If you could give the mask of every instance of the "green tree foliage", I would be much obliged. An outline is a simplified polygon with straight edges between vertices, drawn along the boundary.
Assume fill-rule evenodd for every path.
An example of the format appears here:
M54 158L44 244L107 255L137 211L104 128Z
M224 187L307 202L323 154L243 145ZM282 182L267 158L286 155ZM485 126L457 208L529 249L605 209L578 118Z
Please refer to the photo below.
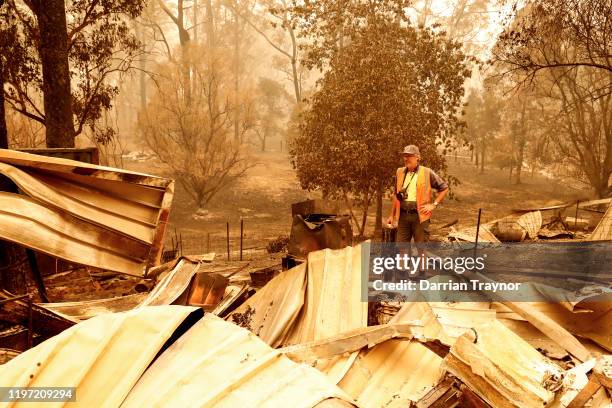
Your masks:
M342 0L306 0L300 1L294 0L291 9L293 24L297 27L300 37L305 37L307 45L302 46L305 52L302 58L304 65L308 68L317 68L322 70L331 59L349 43L357 38L362 36L364 27L373 22L373 18L408 24L408 19L405 12L410 4L410 0L384 0L364 1Z
M0 55L14 55L18 58L8 58L5 62L5 95L7 103L16 111L47 126L47 141L49 145L74 145L74 136L82 132L85 126L93 126L112 105L112 101L118 92L118 87L111 79L114 73L125 72L131 68L133 60L140 54L140 46L129 29L130 19L140 15L145 0L112 1L90 0L50 1L46 2L9 0L2 11L3 23L0 27L0 37L13 39L1 42ZM45 103L41 106L41 95ZM109 133L104 130L101 137Z
M438 151L438 146L449 146L451 137L462 127L457 115L461 105L464 79L469 75L466 56L461 52L459 45L427 29L417 29L400 23L394 13L370 14L361 26L352 26L350 39L340 51L329 55L329 69L318 82L318 88L303 113L298 132L292 140L290 154L303 188L310 190L320 189L328 194L343 197L353 196L361 202L365 212L374 194L382 198L382 192L390 187L397 168L400 164L400 151L405 144L417 144L421 149L423 163L437 170L445 170L445 159ZM362 234L365 223L365 215L359 228Z
M612 33L612 3L593 0L535 0L516 12L514 18L500 37L493 51L493 60L499 76L513 83L515 89L528 89L546 109L550 120L543 124L548 130L551 149L549 153L563 160L560 170L566 175L583 182L592 188L598 196L608 196L612 191L610 183L612 172L612 71L611 64L612 46L609 40Z

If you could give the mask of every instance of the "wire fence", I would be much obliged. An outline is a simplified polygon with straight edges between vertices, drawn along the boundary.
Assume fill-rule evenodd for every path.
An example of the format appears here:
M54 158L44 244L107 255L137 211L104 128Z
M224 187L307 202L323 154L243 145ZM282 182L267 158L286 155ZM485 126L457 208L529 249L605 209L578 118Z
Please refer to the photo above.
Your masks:
M235 225L230 225L229 234L229 240L227 223L223 229L219 228L215 230L198 232L183 232L177 229L170 230L166 238L166 243L164 251L170 259L175 256L186 255L199 255L214 252L217 258L227 260L229 250L229 260L249 260L267 252L266 247L267 243L250 235L246 235L243 227L241 241L241 233Z

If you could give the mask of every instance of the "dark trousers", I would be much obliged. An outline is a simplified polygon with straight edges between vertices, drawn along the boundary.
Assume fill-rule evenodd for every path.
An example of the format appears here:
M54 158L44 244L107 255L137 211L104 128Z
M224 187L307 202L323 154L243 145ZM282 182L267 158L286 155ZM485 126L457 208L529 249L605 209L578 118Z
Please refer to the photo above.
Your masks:
M428 220L422 223L419 221L419 217L416 211L407 212L402 210L400 213L398 224L396 241L399 242L409 243L413 238L415 243L427 242L429 237L429 225L430 221Z
M410 256L418 256L424 249L419 247L419 243L427 242L429 238L429 227L430 221L428 220L422 223L420 222L417 211L409 211L401 210L398 223L396 240L399 254L407 254ZM409 275L408 272L401 270L394 271L392 281L397 282L403 279L410 279L415 278L415 275ZM413 238L417 248L417 254L412 253L410 244ZM420 277L420 271L416 276Z

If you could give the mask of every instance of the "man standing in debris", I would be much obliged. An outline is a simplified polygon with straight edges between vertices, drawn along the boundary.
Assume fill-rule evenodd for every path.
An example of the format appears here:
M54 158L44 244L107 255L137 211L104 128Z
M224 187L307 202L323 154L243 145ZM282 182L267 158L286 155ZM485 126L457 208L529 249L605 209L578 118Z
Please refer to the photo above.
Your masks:
M429 235L429 224L432 213L443 200L449 191L448 184L431 169L419 164L420 154L418 147L414 145L407 145L402 152L405 167L397 168L395 186L395 194L390 216L387 221L388 224L394 225L397 219L397 242L404 242L408 243L414 238L414 243L427 242ZM432 188L438 192L432 203Z

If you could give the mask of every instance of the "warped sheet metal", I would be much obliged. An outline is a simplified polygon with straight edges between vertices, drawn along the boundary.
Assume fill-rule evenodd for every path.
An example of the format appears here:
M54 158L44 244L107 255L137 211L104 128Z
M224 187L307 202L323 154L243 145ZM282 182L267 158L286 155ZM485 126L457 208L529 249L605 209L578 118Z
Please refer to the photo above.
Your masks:
M449 238L454 239L458 241L475 242L477 226L470 227L464 228L460 230L456 230L451 227L451 232L446 236ZM490 230L486 225L481 225L478 231L478 241L480 242L497 243L501 243Z
M174 302L189 288L192 278L202 264L198 261L187 258L180 258L174 267L160 280L140 306L147 306L168 305Z
M0 238L18 243L44 253L73 262L138 276L143 275L148 267L158 264L160 260L165 230L173 194L174 182L168 179L114 168L100 166L64 159L29 154L0 148L0 173L13 181L26 196L3 192L0 196Z
M367 302L361 302L361 245L337 250L325 249L309 253L307 262L277 276L234 312L228 316L229 320L249 329L260 336L273 347L304 343L329 338L346 331L367 327Z
M587 338L593 341L610 352L612 352L612 304L608 301L603 301L591 300L580 305L586 308L591 309L591 311L584 312L572 312L562 305L558 303L548 302L524 302L523 306L534 310L548 317L571 333L580 337ZM497 310L498 319L526 320L502 304L494 302L491 307ZM554 337L553 340L559 340Z
M106 313L114 313L128 311L140 305L147 296L146 292L110 298L69 302L63 302L39 304L39 306L43 307L69 319L75 322L86 320L98 315Z
M147 294L136 294L105 299L83 301L39 304L40 306L77 322L105 313L111 313L127 311L137 307L169 305L176 301L188 290L192 278L202 263L196 260L181 257L172 268L163 275L152 291Z
M597 241L598 240L612 240L612 205L610 205L602 218L589 238L589 240Z
M226 311L247 293L249 286L246 282L242 284L230 284L226 289L224 296L222 300L214 309L212 313L218 316L224 317Z
M306 288L306 264L304 263L280 274L274 278L255 294L228 316L227 320L241 325L252 331L273 348L281 345L288 331L295 321L304 303L304 296Z
M393 339L377 345L369 350L363 349L351 367L338 385L348 394L355 399L360 406L373 408L382 407L406 407L419 400L441 381L443 374L441 367L442 359L417 341L406 341Z
M312 407L330 398L337 398L350 402L350 398L317 370L306 365L294 363L277 350L271 348L251 332L223 320L211 314L207 314L162 354L143 375L122 404L124 408L150 406L177 407Z
M438 321L427 302L406 302L400 312L394 316L393 321L385 325L367 327L341 336L339 341L332 339L312 345L306 344L281 349L294 359L312 361L315 355L319 358L314 365L357 401L359 406L375 408L382 407L401 407L412 406L429 392L442 380L443 374L441 367L443 359L416 340L425 341L432 339L444 338L444 328ZM364 346L361 350L348 355L353 346ZM330 358L329 353L337 354Z
M456 376L493 407L507 407L522 406L527 407L544 406L552 402L563 378L563 373L560 367L545 357L521 338L498 321L494 320L476 328L476 339L466 335L460 336L452 347L450 353L445 357L443 367Z
M92 407L101 406L118 407L165 343L185 319L197 309L183 306L163 306L142 308L123 313L105 314L80 323L56 336L25 352L0 367L0 387L26 387L49 386L76 387L76 401L69 406ZM29 407L29 403L17 403L8 406L17 407Z
M284 342L285 345L298 344L328 338L343 332L367 326L368 304L361 299L361 255L362 245L336 250L326 249L309 253L307 264L307 281L305 301L303 309Z
M388 340L369 349L361 350L339 382L339 386L356 400L362 407L400 407L411 406L422 398L442 380L443 374L441 367L443 359L417 341ZM412 327L414 334L423 340L432 339L440 339L447 342L451 341L428 303L414 298L415 302L407 302L388 324L401 323L411 323L419 326Z

